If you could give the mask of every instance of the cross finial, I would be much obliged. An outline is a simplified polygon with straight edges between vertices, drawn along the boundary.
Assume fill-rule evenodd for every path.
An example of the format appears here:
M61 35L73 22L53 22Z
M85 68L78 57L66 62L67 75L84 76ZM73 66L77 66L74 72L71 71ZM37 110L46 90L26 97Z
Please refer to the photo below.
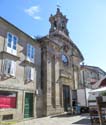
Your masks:
M62 7L58 4L57 3L57 8L61 8Z
M60 13L60 7L61 7L58 3L57 5L57 13Z

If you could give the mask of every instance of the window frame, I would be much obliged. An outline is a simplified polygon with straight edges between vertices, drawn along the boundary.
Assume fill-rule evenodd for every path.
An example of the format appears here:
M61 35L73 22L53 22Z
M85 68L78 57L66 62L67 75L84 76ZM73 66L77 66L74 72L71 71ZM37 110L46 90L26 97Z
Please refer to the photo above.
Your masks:
M26 51L27 55L26 53L27 57L27 60L33 63L34 63L35 59L35 47L32 45L28 43L27 46L27 53Z
M7 34L7 47L11 48L12 47L12 35L9 31ZM11 35L11 44L9 40L9 39L9 35ZM9 45L10 43L11 45Z
M7 109L17 109L17 96L18 96L18 93L16 91L5 91L5 90L2 90L0 91L0 96L2 98L2 97L8 98L11 97L11 98L10 98L11 100L10 101L12 101L12 97L15 97L16 99L15 99L15 106L14 107L3 107L3 108L0 108L1 111L3 109L4 110L4 109L7 110ZM11 106L13 106L13 102L9 104L12 104ZM11 96L8 96L8 95L11 95ZM13 96L14 95L14 96ZM8 100L9 101L9 100ZM14 101L14 100L13 100ZM2 102L3 103L3 102Z
M61 57L61 59L64 65L67 65L68 63L68 57L66 55L62 54Z
M7 52L8 52L14 55L17 55L17 49L18 37L10 32L7 32L7 37L6 44ZM12 36L11 41L11 45L9 47L9 34ZM14 37L15 39L16 37L15 41L16 40L14 45Z
M34 81L34 70L35 72L34 67L29 66L25 66L25 81L30 82L30 81Z
M3 73L7 76L14 76L15 78L16 74L16 62L13 60L8 59L4 59L3 69Z
M14 35L13 38L13 44L12 48L13 50L17 50L17 45L18 39L16 35ZM15 45L14 42L14 37L16 41L15 40ZM14 49L14 47L15 47L15 48Z

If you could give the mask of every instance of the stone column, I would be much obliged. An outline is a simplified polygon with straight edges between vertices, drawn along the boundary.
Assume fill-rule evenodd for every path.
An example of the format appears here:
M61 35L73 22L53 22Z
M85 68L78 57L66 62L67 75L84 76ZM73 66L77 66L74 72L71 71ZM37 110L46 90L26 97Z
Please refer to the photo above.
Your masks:
M56 86L55 86L56 100L56 106L59 106L60 104L60 84L59 86L60 82L59 84L60 80L60 77L59 79L60 75L59 68L60 70L59 66L59 62L60 61L56 60L55 65L55 82Z
M55 96L55 84L56 86L55 81L55 56L53 54L52 59L52 105L54 109L56 104L54 103L56 103Z
M48 53L47 58L47 106L51 106L52 104L52 99L51 101L52 97L52 64L50 55Z

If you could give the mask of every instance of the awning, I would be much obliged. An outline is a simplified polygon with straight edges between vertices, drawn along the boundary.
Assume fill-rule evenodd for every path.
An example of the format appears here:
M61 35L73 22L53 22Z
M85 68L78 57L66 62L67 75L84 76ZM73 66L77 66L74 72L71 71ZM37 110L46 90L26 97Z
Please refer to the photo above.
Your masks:
M102 87L100 88L89 91L91 92L89 93L100 92L106 91L106 87Z

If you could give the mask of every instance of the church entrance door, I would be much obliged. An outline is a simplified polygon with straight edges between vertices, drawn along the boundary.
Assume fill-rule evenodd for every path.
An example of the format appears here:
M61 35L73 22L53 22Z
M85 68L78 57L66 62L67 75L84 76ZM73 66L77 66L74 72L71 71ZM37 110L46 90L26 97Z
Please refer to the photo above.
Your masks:
M63 85L63 101L64 107L64 111L68 111L68 107L70 107L70 87L66 85Z

